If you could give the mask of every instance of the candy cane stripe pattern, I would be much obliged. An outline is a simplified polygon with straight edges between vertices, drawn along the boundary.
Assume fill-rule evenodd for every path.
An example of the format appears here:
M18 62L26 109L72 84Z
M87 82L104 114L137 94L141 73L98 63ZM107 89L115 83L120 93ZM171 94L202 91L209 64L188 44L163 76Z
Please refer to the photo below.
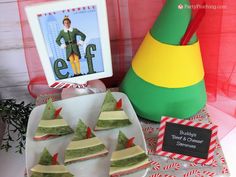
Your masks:
M218 165L216 160L214 159L211 165L213 167L217 167Z
M201 174L199 170L194 170L190 171L184 174L184 177L195 176L200 177Z
M197 163L192 163L189 165L193 167L197 166Z
M216 173L208 171L203 171L203 174L207 176L208 177L213 177L217 174Z
M154 147L156 144L156 140L157 139L150 137L145 140L147 140L147 144L152 147Z
M202 164L211 165L213 161L214 157L214 152L216 147L217 131L217 126L210 124L203 123L190 121L191 120L184 120L168 117L164 116L166 117L162 117L160 125L159 132L157 140L157 143L156 154L162 156L166 156L170 158L173 158L182 160L191 161L195 163ZM208 155L207 159L198 158L185 155L181 154L174 153L170 152L162 151L162 145L163 147L165 133L166 123L174 123L182 125L194 127L211 130L211 137L209 146Z
M148 128L143 128L143 131L146 133L150 134L154 132L154 128L150 127L146 127Z
M148 154L155 154L155 149L152 149L148 148Z
M192 120L198 120L204 118L200 115L197 115L191 118L189 119Z
M159 173L155 173L157 174L153 174L148 177L161 177L163 176Z
M173 163L169 165L163 167L164 170L167 170L173 168L176 170L179 170L180 168L180 164L178 163Z
M155 161L151 161L151 163L153 167L152 169L155 170L155 171L160 169L160 164L159 163Z
M157 145L156 153L159 155L161 155L164 153L161 153L162 149L162 147L164 136L166 124L166 121L169 121L169 123L172 119L168 117L163 117L161 121L161 125L160 123L158 138Z
M224 166L222 170L223 175L224 174L228 174L229 173L228 168Z
M218 143L220 142L216 142L216 147L217 149L221 148L220 144Z
M60 89L65 88L84 88L88 85L86 84L73 84L58 82L56 82L51 85L49 86L52 88L56 88Z
M221 156L220 155L220 160L222 164L225 164L225 158Z
M177 176L165 174L164 177L175 177Z

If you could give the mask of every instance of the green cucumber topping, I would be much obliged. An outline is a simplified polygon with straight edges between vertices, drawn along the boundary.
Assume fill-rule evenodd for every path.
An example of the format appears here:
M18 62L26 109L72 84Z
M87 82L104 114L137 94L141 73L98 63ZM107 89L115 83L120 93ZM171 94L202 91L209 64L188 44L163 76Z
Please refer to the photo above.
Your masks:
M123 132L119 131L118 139L118 143L116 148L117 152L118 150L122 150L127 148L127 144L129 139L127 138ZM132 147L136 145L134 144L132 145L130 146Z
M131 124L132 123L128 120L130 119L127 119L123 120L98 120L97 124L95 125L98 127L110 129L115 128L123 127Z
M87 139L86 134L87 136L87 129L88 127L84 124L85 123L81 120L80 119L77 125L77 127L75 131L75 135L73 139L71 140L76 141L86 139ZM91 138L95 137L94 133L92 132L91 131L91 135L90 139Z
M74 132L73 131L69 126L62 126L60 127L52 127L48 128L44 127L38 127L37 131L40 132L47 134L56 135L60 135L58 136L63 135L69 134Z
M70 150L66 150L65 155L65 159L70 159L78 157L84 157L90 155L95 154L105 149L105 145L103 144L101 144L96 146L80 149Z
M122 167L131 166L141 162L149 158L148 157L145 153L141 153L143 154L140 154L136 156L120 160L114 161L111 163L111 167Z
M113 96L110 90L108 90L105 97L102 107L101 111L111 111L115 110L117 102L115 98Z
M43 173L33 172L31 176L32 177L73 177L75 176L69 173L65 173L55 174Z

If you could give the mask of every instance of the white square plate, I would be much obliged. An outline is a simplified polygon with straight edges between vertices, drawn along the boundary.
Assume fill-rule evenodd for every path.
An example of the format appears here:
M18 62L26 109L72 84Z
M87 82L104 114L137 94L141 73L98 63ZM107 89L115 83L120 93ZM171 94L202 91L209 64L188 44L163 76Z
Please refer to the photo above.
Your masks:
M147 152L145 141L141 126L138 119L136 114L129 100L125 94L117 92L114 92L113 94L117 101L122 97L124 110L130 118L132 125L122 128L100 131L95 131L96 136L102 140L109 151L109 153L107 156L84 161L75 163L67 166L68 170L77 177L87 177L91 176L98 177L108 177L109 175L110 158L112 153L115 149L117 144L117 139L119 130L123 131L128 137L135 137L134 143L140 146ZM64 152L73 135L73 134L54 139L49 140L45 141L34 141L33 137L37 128L45 107L45 104L37 107L32 111L29 119L27 132L26 139L26 165L29 176L31 175L30 169L38 163L40 156L45 146L51 154L59 153L59 162L63 165ZM76 97L60 101L54 102L56 108L62 107L61 115L68 123L75 130L78 120L78 119L82 119L86 124L92 128L94 128L96 124L104 98L105 98L105 93L101 93L99 94L95 94L83 96ZM144 170L126 176L129 177L144 177L147 173L148 170Z

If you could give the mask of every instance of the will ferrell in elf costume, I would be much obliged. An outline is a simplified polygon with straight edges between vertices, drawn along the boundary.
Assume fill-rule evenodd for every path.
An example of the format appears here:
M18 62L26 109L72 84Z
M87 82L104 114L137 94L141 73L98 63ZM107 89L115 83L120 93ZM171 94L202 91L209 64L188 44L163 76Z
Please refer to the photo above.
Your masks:
M60 31L60 32L56 40L56 42L62 49L66 49L66 53L67 61L69 61L71 65L72 69L74 73L74 76L78 76L82 75L81 73L80 66L80 62L81 56L78 45L83 45L86 38L86 35L80 31L76 28L72 28L71 25L71 21L68 16L65 16L63 20L64 29ZM80 41L77 42L77 36L79 36L81 37ZM63 39L65 43L61 43L61 39Z

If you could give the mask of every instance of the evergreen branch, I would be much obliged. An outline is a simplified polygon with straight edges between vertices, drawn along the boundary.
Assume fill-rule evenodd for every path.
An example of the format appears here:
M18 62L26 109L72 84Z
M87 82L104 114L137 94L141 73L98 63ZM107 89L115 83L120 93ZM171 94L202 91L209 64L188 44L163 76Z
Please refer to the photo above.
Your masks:
M4 100L0 100L0 119L2 119L2 121L6 126L6 127L3 140L0 149L7 151L11 148L13 148L13 142L17 142L15 143L14 143L16 150L15 152L18 153L22 154L23 151L25 147L26 133L28 121L29 116L34 106L33 104L27 104L26 106L24 102L18 103L13 99L6 99Z

